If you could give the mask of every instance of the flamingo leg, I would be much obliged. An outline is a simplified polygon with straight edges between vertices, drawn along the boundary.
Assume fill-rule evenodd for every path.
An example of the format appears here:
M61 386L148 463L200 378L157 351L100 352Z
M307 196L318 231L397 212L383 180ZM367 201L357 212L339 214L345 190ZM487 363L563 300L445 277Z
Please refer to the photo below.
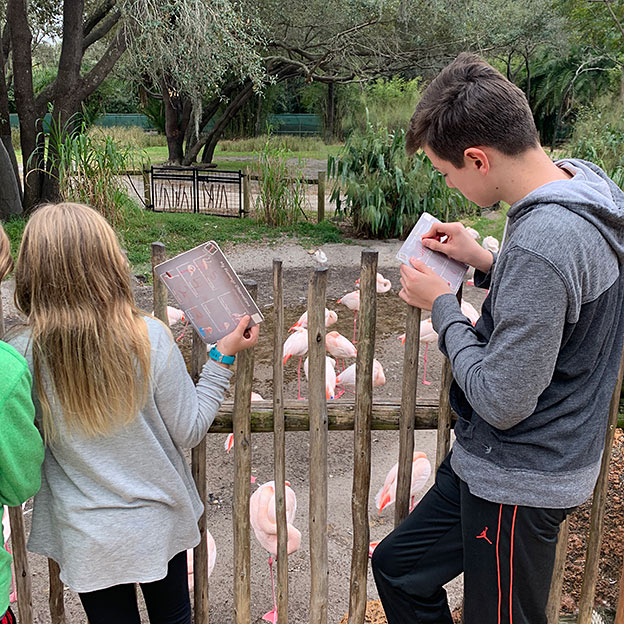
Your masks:
M354 314L354 321L353 340L353 344L356 344L356 329L357 313L357 309Z
M299 358L299 363L297 372L298 378L298 400L302 400L303 398L301 395L301 378L300 373L302 361L302 357Z
M273 610L265 614L262 619L273 624L277 623L277 607L275 590L273 570L273 558L269 555L269 562L271 582L272 589L273 603Z
M428 343L425 343L424 362L423 381L421 382L425 385L431 385L431 382L427 381L426 379L427 359Z

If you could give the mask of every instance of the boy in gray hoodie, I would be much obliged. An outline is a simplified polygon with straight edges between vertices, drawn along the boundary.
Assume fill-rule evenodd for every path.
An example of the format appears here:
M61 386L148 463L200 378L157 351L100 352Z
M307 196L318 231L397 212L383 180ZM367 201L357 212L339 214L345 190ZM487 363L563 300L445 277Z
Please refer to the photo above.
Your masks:
M408 154L422 148L447 183L482 207L501 200L509 204L507 237L498 257L481 248L459 223L437 224L423 237L423 245L475 267L475 285L490 289L475 328L464 315L445 281L416 259L401 268L401 297L409 304L431 311L441 350L449 358L455 380L450 391L451 404L458 415L455 445L438 470L435 484L407 519L376 548L371 565L389 624L413 622L447 624L452 622L443 585L464 571L464 623L469 624L544 624L559 526L569 511L590 497L600 469L610 401L615 386L624 340L624 194L596 165L575 159L553 163L541 147L525 95L493 68L472 54L462 54L441 72L424 93L411 120L407 138Z

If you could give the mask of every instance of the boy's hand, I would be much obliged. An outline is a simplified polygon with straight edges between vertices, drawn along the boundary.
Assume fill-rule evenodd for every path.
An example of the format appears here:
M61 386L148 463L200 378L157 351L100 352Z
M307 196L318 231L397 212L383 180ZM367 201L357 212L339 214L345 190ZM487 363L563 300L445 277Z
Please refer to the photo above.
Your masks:
M426 248L443 253L450 258L474 267L486 274L494 261L492 254L478 244L461 223L454 222L452 223L435 223L429 231L422 236L422 244ZM445 237L444 241L440 240Z
M249 321L252 319L247 315L241 318L237 327L229 334L220 339L217 343L217 349L224 355L228 356L237 354L238 352L253 346L257 343L259 334L259 325L248 328Z
M401 276L400 280L402 288L398 296L411 305L426 310L431 310L434 302L437 297L443 294L452 293L448 282L439 276L429 267L421 261L414 258L409 258L413 268L409 267L402 263L400 268Z

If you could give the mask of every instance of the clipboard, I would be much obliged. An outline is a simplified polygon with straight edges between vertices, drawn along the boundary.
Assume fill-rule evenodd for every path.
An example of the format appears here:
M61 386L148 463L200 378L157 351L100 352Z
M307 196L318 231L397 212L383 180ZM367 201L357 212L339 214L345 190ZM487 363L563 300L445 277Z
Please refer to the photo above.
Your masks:
M446 280L452 291L456 295L468 269L468 265L449 258L445 254L428 249L422 245L422 236L430 230L433 224L441 222L431 214L424 211L400 249L396 256L402 263L411 267L409 259L413 257L422 261L431 268L441 277Z
M243 285L240 279L215 241L209 241L192 249L182 253L154 267L155 273L163 282L187 318L206 344L214 343L234 330L243 316L250 315L251 319L249 327L259 324L265 319L255 302Z

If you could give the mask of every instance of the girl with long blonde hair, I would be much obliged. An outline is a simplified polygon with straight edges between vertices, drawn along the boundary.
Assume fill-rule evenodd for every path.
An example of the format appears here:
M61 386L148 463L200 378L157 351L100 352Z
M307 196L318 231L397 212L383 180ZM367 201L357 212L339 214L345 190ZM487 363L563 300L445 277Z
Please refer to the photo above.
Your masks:
M4 513L4 505L17 506L35 494L41 484L41 464L44 456L42 439L34 423L34 406L31 398L32 380L26 361L15 349L4 342L0 341L0 424L0 516ZM15 624L15 618L9 606L9 600L11 584L11 555L3 547L6 536L2 535L0 543L0 624ZM13 265L8 237L0 224L0 282L12 269Z
M203 437L218 411L232 374L227 364L209 358L195 387L186 370L185 363L167 327L139 309L134 302L128 265L113 231L101 215L84 205L66 203L43 206L32 215L25 229L16 266L16 303L27 319L27 328L12 339L13 345L27 357L35 379L37 413L45 432L46 446L43 487L35 499L29 549L57 561L63 582L79 594L90 623L140 624L134 585L140 582L152 624L190 624L190 605L186 575L186 550L200 542L197 521L204 509L181 449L195 446ZM219 354L230 356L257 343L258 327L246 329L250 317L245 317L233 332L216 343Z

